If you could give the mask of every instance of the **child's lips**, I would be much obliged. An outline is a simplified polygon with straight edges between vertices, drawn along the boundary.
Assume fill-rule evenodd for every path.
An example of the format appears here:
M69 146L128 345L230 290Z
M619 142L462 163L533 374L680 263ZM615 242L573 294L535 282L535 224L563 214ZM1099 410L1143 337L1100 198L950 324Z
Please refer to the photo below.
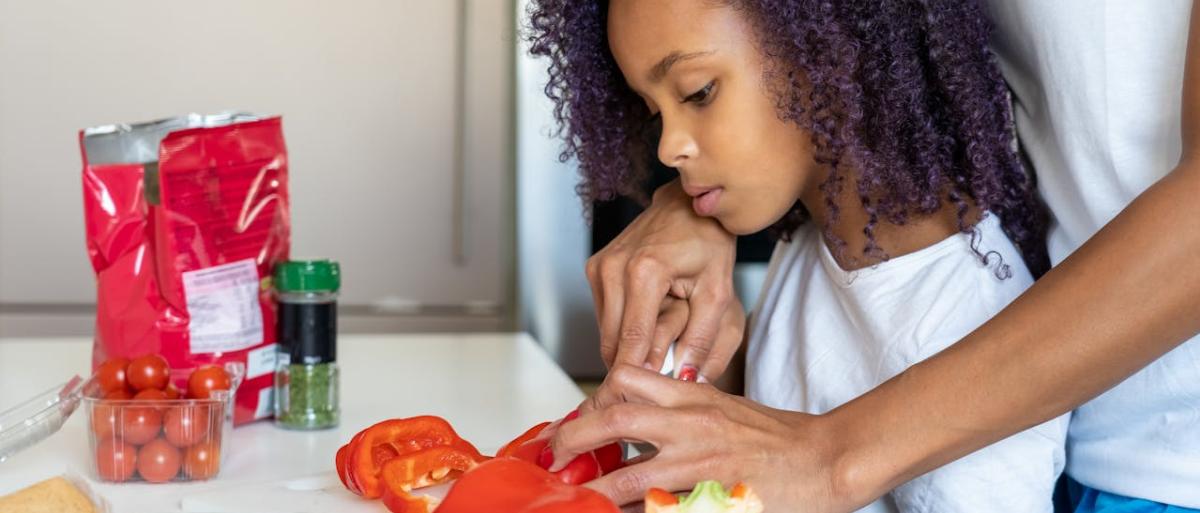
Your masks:
M715 188L694 196L692 204L694 212L701 216L711 216L715 212L723 190L722 188Z

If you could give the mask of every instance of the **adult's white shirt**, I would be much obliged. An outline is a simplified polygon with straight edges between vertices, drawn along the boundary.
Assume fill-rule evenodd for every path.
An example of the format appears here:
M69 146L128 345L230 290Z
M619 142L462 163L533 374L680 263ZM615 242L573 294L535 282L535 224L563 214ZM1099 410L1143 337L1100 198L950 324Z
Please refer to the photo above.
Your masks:
M1052 264L1060 263L1128 205L1134 198L1173 169L1181 155L1181 91L1192 0L991 0L988 8L997 28L993 45L1014 95L1017 130L1022 149L1038 178L1038 189L1054 216L1048 244ZM1081 483L1100 490L1200 509L1200 336L1186 342L1140 372L1075 411L1068 436L1067 473ZM1122 294L1121 290L1095 290L1095 294Z

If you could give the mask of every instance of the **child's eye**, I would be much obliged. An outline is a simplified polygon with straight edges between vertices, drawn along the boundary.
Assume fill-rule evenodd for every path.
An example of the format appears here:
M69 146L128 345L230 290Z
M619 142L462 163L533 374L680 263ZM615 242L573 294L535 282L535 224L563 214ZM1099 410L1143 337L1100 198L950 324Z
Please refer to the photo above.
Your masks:
M697 92L693 93L685 98L682 103L687 103L706 104L709 100L716 82L714 81L707 84Z

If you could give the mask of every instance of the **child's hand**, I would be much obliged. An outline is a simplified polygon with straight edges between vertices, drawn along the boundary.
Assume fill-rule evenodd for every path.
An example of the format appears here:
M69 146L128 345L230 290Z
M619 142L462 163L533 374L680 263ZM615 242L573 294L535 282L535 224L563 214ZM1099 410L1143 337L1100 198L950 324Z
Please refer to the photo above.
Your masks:
M741 343L746 314L733 292L732 272L736 257L735 237L714 220L696 215L677 180L656 190L652 204L612 242L587 261L587 275L591 285L601 332L601 352L606 364L611 368L618 364L657 369L662 365L668 345L678 337L680 363L697 366L704 380L714 380L722 374Z

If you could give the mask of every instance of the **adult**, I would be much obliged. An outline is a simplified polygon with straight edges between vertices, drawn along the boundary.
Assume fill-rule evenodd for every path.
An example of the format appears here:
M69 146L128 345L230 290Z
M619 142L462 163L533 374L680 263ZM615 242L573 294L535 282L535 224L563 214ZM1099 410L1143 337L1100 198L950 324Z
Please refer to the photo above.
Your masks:
M656 457L595 481L593 485L621 503L635 500L648 485L683 488L701 479L736 479L747 472L784 486L810 511L846 511L867 503L903 482L1021 430L1075 409L1068 442L1068 472L1094 507L1139 500L1200 509L1200 339L1200 213L1200 14L1193 0L992 0L990 9L998 30L994 45L1014 97L1018 136L1055 221L1048 240L1053 269L1000 314L950 348L826 415L773 416L746 400L701 385L669 381L648 370L661 362L669 340L679 338L684 361L698 365L708 379L721 375L742 340L741 308L732 295L733 238L718 224L693 212L690 199L677 186L660 189L646 212L588 264L602 332L602 353L614 371L578 420L561 427L552 440L557 462L615 439L647 440L659 447Z

